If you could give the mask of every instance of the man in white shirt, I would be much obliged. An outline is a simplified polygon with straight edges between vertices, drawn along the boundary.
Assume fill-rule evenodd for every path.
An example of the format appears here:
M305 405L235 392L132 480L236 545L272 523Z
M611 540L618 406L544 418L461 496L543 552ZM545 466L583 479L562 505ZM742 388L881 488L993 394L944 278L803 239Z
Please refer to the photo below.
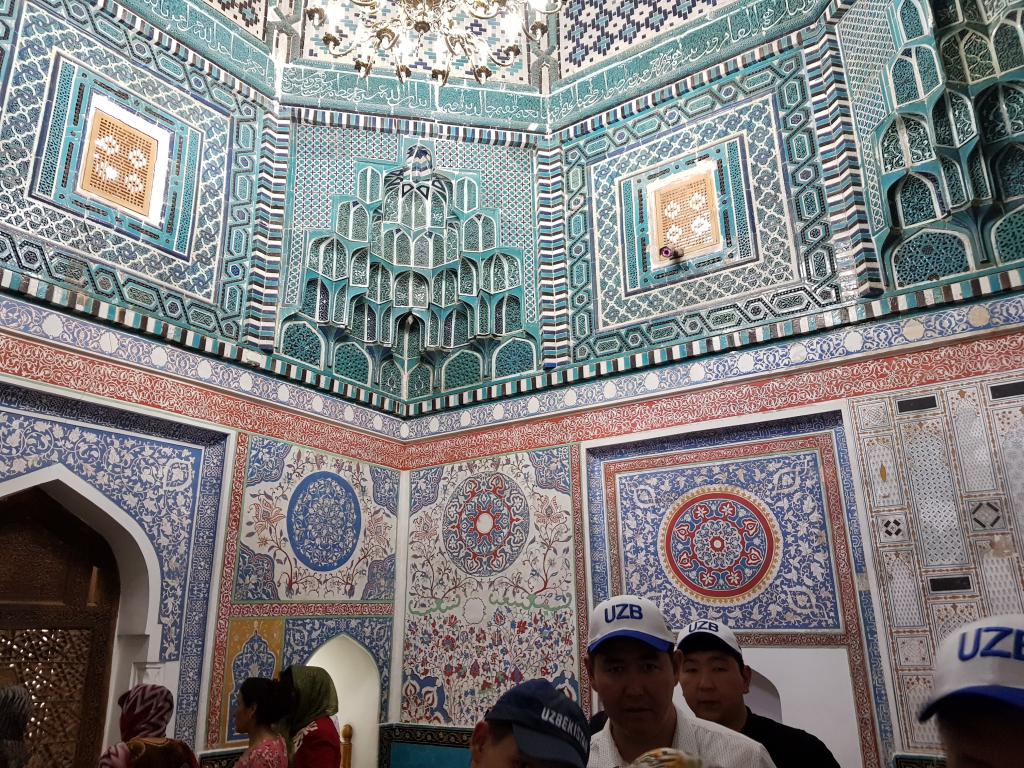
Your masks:
M652 749L670 747L701 759L707 768L776 768L764 747L748 738L717 724L691 717L672 703L682 656L675 648L675 635L658 607L647 599L627 595L614 597L597 605L591 615L586 667L594 689L599 695L608 717L606 726L592 737L588 768L621 768Z

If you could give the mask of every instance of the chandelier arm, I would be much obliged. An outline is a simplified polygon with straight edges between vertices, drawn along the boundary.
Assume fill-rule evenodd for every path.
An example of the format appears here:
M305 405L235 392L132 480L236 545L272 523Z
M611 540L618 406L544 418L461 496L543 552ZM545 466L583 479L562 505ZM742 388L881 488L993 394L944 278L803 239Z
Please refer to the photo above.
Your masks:
M348 2L365 11L356 14L360 31L353 35L336 25L321 36L329 54L338 58L355 56L353 65L364 78L374 65L378 52L387 54L396 76L403 82L411 77L413 68L420 60L427 63L431 77L442 85L447 84L455 59L464 58L469 61L470 73L482 84L494 73L493 68L511 67L523 53L523 36L527 42L541 43L549 31L547 16L559 12L568 0L387 0L319 0L325 5L332 2ZM492 46L487 39L490 29L483 32L467 23L467 19L489 22L500 19L503 42ZM307 18L317 30L332 24L326 6L306 9Z
M498 47L492 50L488 60L500 67L509 67L513 65L522 51L518 44L511 44Z

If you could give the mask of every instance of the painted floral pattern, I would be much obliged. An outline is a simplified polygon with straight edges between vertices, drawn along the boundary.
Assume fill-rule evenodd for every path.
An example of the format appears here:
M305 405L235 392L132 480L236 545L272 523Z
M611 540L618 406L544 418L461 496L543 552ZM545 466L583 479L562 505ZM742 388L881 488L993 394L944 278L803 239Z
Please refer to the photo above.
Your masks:
M541 676L550 679L573 696L579 696L578 662L575 633L574 560L568 449L545 450L534 464L532 454L514 454L412 473L412 485L423 502L410 520L407 618L403 646L402 717L404 721L472 726L502 690L524 679ZM460 494L467 480L484 477L515 487L524 495L529 513L526 541L499 571L479 570L471 574L454 561L444 543L451 521L445 519L451 496Z
M348 459L259 437L250 455L240 535L243 552L236 575L235 594L239 599L265 599L268 594L284 601L295 600L310 601L391 600L394 592L395 514L377 499L390 499L397 484L397 471L373 467ZM375 482L385 482L387 487L378 492Z

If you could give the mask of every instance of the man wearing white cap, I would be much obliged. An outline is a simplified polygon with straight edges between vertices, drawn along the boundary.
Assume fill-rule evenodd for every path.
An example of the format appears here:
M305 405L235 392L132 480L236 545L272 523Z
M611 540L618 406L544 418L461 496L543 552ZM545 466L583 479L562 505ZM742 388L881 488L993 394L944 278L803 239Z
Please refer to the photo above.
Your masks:
M694 620L680 632L677 647L682 654L682 663L679 680L687 703L697 716L717 723L747 736L762 744L768 751L778 768L800 768L807 765L816 768L839 768L837 761L825 745L813 735L754 713L745 705L744 696L749 690L752 671L744 662L741 649L735 633L721 621L705 618Z
M932 695L919 716L921 723L935 715L946 753L947 768L1019 768L1024 762L1024 613L995 616L969 623L946 637L937 651Z
M774 764L762 745L717 724L690 717L672 702L682 657L675 648L675 636L658 607L648 599L625 595L611 598L597 605L591 615L586 667L594 689L599 695L608 717L606 726L592 737L588 768L621 768L650 750L670 747L702 760L705 765L720 768L774 768Z

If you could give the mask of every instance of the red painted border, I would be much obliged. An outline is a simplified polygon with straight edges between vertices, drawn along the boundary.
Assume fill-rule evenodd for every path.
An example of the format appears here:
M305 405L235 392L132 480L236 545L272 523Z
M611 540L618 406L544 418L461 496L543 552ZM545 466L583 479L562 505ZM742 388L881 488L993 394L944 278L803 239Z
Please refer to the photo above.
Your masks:
M237 562L237 534L239 529L249 451L249 435L242 433L238 435L232 475L227 529L224 541L224 549L218 597L216 629L214 633L213 656L211 671L206 730L206 748L215 748L221 745L222 729L221 716L221 704L226 668L226 650L231 602L234 583L233 576Z
M327 449L365 462L394 467L395 458L402 456L402 443L393 440L364 433L262 401L231 394L216 388L205 386L94 357L0 331L0 373L71 390L75 392L142 406L236 430L261 434L305 446Z
M735 417L749 416L843 399L910 388L1017 369L1024 365L1024 332L1011 335L972 339L939 347L782 375L771 374L759 379L732 384L724 383L671 395L656 396L646 400L603 407L411 442L406 447L403 468L429 467L477 457L532 450L541 447L602 439Z
M730 384L726 382L671 395L654 395L650 399L494 426L477 430L405 442L373 435L258 400L139 369L0 331L0 373L99 397L155 409L236 430L246 431L400 470L424 468L473 459L701 423L724 418L748 416L837 400L936 384L979 375L1000 373L1020 368L1024 359L1024 332L946 343L939 347L831 365L820 368Z

